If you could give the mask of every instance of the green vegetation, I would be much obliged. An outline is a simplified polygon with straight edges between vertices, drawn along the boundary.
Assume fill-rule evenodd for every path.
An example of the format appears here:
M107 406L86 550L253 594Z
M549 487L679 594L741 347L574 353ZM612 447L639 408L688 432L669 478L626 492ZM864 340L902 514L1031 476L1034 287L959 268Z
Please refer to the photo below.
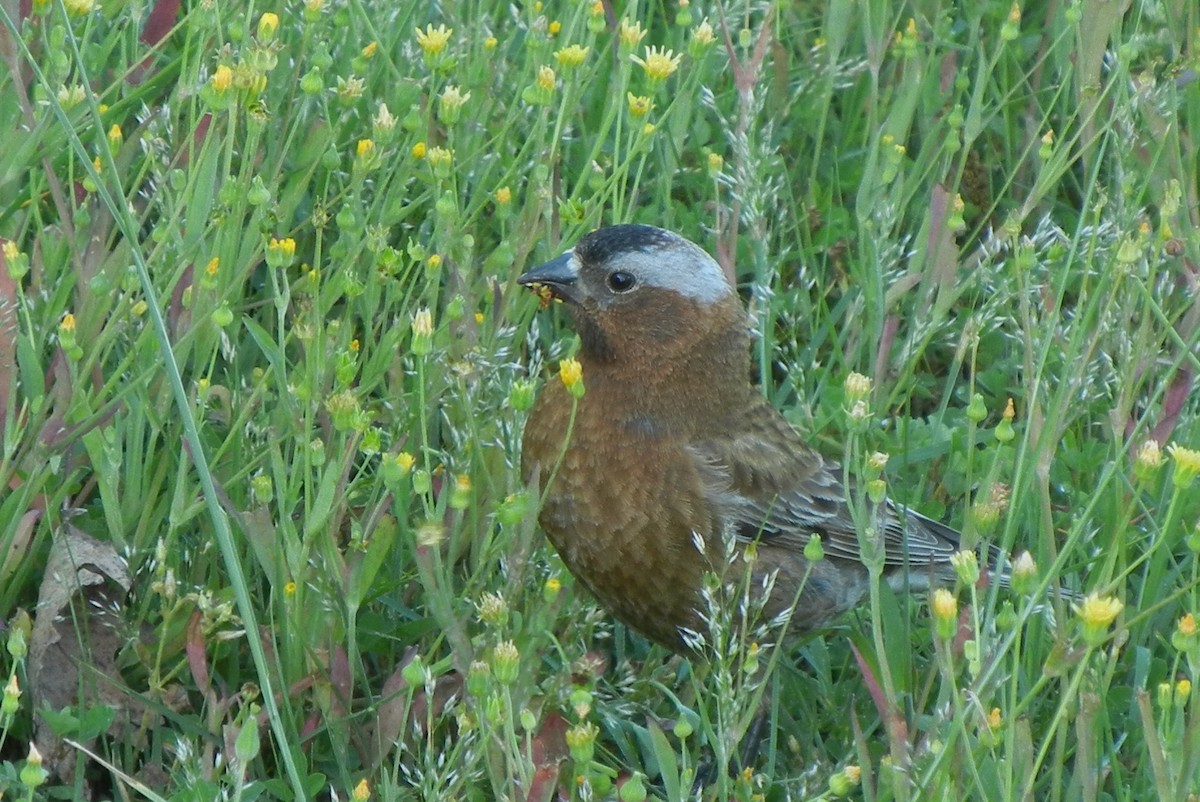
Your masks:
M698 766L709 797L752 799L1186 800L1200 793L1200 567L1200 404L1195 387L1200 366L1200 12L1193 0L951 3L917 0L679 4L298 2L273 4L34 0L28 16L0 2L0 425L0 684L0 795L7 799L502 799L691 797ZM710 661L683 661L625 631L576 586L536 528L537 503L517 472L525 410L574 342L514 279L598 224L634 221L676 229L733 265L752 312L764 391L822 451L873 477L885 452L888 495L1025 559L1013 588L963 586L934 598L892 599L885 590L833 631L783 652L718 618ZM771 720L759 755L746 771L713 770L732 761L761 697ZM868 426L855 426L845 387L852 372L870 377ZM1072 606L1058 586L1090 597Z

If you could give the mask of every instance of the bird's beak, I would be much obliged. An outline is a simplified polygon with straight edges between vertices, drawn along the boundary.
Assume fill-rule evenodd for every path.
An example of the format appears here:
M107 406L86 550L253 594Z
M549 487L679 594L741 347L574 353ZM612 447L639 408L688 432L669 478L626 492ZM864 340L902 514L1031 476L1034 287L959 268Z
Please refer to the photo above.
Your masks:
M556 258L529 270L517 279L518 283L541 293L548 293L549 297L573 303L580 303L581 297L579 282L578 261L571 250Z

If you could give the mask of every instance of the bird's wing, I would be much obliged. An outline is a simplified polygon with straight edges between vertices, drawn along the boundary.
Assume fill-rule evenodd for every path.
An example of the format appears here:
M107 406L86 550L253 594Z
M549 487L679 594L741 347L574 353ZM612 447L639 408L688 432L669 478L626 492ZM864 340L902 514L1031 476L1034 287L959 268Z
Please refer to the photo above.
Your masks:
M825 460L807 445L785 419L759 396L735 430L688 444L688 450L694 458L708 497L727 528L739 539L768 541L800 550L814 533L820 535L826 555L855 560L862 559L859 538L846 498L839 465ZM945 563L959 547L959 532L890 501L882 520L885 564L897 566Z

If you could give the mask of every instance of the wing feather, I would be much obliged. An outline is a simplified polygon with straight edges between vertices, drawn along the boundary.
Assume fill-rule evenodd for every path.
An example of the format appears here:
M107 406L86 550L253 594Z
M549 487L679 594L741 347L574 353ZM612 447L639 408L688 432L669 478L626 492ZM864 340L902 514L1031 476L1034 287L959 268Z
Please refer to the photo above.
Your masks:
M859 539L847 500L840 467L814 452L775 409L760 398L750 407L739 431L729 432L726 436L690 443L687 448L693 457L709 498L727 530L742 539L762 539L801 550L813 534L820 534L826 555L852 560L861 560ZM959 533L908 508L889 502L882 519L886 565L898 567L948 563L950 556L959 549Z

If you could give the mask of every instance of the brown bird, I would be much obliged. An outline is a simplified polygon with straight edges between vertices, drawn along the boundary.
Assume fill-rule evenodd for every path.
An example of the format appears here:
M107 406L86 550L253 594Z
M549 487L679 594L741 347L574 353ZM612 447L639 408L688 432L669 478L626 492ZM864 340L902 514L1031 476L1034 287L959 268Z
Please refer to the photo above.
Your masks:
M706 572L725 570L725 545L731 537L740 549L757 542L757 558L750 567L757 583L775 571L774 587L763 611L771 617L792 608L789 634L822 628L869 594L869 579L839 466L814 451L751 382L749 325L740 301L718 264L699 246L673 233L645 225L617 225L592 232L561 256L522 275L518 281L569 304L580 339L579 361L586 391L577 401L561 381L546 382L525 427L522 463L526 481L539 481L544 499L539 521L572 574L622 621L659 643L678 650L688 639L685 632L704 632L702 584ZM949 559L959 548L958 532L897 505L886 505L877 518L884 554L884 578L895 589L921 589L956 578ZM802 552L814 533L820 536L826 558L809 563Z

